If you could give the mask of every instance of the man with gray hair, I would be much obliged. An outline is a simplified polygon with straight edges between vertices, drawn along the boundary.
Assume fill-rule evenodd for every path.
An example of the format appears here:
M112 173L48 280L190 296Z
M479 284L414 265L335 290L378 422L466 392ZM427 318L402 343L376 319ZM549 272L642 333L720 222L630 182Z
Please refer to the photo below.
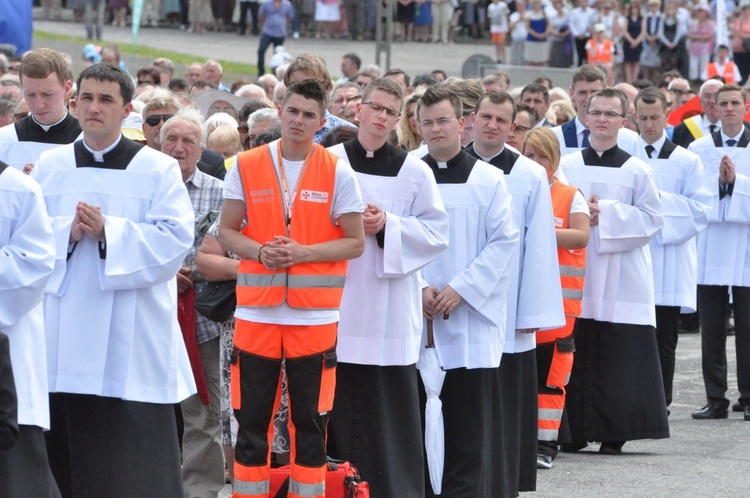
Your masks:
M9 124L13 123L15 118L14 115L15 109L18 102L11 98L0 98L0 128Z
M344 107L353 98L362 94L362 89L356 83L349 81L345 81L336 85L331 94L328 107L329 112L335 116L340 117Z
M210 59L205 62L204 68L205 74L205 80L216 85L221 91L231 92L230 88L223 84L221 80L223 75L223 68L221 64L217 61Z
M280 120L278 116L278 110L268 108L266 109L260 109L252 113L248 118L248 131L246 140L247 145L243 143L246 149L252 148L250 146L257 136L260 134L276 125L280 124Z
M160 132L163 126L169 119L182 110L182 106L175 97L169 96L156 98L148 102L141 113L143 119L142 130L146 138L147 146L156 150L161 150Z
M203 234L196 228L193 243L177 275L178 301L191 312L182 319L180 324L187 344L197 348L200 354L200 368L193 363L193 371L200 391L180 403L184 422L184 429L182 449L182 469L185 494L191 497L215 497L225 484L224 470L225 466L223 448L220 442L221 427L219 422L220 390L219 346L220 336L220 325L194 311L195 293L206 284L205 278L196 271L195 256L203 240ZM223 182L200 171L198 165L206 140L206 126L199 112L192 109L180 111L160 128L161 151L177 160L195 213L195 220L199 219L209 211L221 210Z
M711 79L703 83L700 88L699 94L702 113L686 119L674 128L672 138L672 142L686 148L694 141L705 136L712 134L721 129L721 123L716 105L716 97L718 90L723 84L722 81ZM681 95L675 97L675 93L673 89L675 82L682 79L677 79L670 82L669 89L673 96L673 102L677 102L682 94L682 87L678 85L677 88Z

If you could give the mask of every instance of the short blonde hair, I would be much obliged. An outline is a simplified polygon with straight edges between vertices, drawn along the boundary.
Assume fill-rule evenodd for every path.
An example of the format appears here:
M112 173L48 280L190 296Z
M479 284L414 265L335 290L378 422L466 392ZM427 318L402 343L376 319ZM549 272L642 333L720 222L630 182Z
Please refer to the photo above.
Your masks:
M209 150L213 150L220 147L227 146L234 146L237 153L242 152L243 150L239 132L236 127L233 127L229 125L219 125L214 131L209 134L206 145Z
M560 161L560 145L557 137L550 127L540 127L529 130L525 137L522 149L524 154L529 147L541 155L549 159L553 174L558 168Z

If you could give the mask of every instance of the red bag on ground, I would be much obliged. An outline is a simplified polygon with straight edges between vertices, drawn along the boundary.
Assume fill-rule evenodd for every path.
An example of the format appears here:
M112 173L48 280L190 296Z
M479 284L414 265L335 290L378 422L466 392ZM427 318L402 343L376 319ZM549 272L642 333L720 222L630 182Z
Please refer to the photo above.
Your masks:
M369 484L362 480L356 468L349 463L328 458L328 471L326 477L326 498L370 498ZM269 496L273 498L286 498L288 491L290 468L289 465L271 469Z

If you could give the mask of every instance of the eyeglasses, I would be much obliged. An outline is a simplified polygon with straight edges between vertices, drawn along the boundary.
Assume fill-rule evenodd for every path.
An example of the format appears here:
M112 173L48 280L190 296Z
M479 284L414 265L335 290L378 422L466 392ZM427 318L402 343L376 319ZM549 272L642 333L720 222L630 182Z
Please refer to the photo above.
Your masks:
M440 118L434 121L428 120L423 121L419 124L423 127L427 128L431 128L436 124L439 128L443 128L449 125L459 118Z
M523 125L518 125L514 128L514 132L517 133L525 133L529 131L530 129L530 127L522 126Z
M388 116L392 118L397 118L401 116L401 113L397 111L390 108L385 107L379 104L372 102L362 102L362 105L369 105L374 112L378 114L385 111Z
M30 114L27 112L23 113L22 111L22 113L18 113L14 114L14 117L15 121L19 121L27 117Z
M678 95L682 95L691 90L688 89L672 89L668 91Z
M248 133L249 131L249 126L245 125L243 126L239 126L237 127L237 131L240 133Z
M154 114L147 117L145 121L148 125L153 127L158 125L162 120L165 122L174 116L174 114Z
M613 111L605 111L593 110L588 112L588 115L596 119L603 117L610 120L624 117L624 115L619 114Z

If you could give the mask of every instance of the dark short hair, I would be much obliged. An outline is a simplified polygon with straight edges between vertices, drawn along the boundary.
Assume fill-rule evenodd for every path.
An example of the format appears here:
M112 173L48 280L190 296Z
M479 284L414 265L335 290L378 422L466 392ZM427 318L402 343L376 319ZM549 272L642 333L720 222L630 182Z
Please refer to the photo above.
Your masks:
M539 117L535 109L527 104L521 103L515 103L516 111L513 119L515 122L515 117L518 113L523 112L527 112L532 119L532 125L539 121Z
M443 101L449 101L454 110L455 118L461 118L463 114L463 109L461 99L456 92L444 85L435 85L427 88L417 104L416 109L417 120L419 117L419 112L422 107L429 107L437 104Z
M482 103L488 100L493 104L500 105L509 102L512 107L512 119L514 122L517 112L517 103L509 93L497 90L492 90L483 94L477 103L475 110L475 114L479 112Z
M403 74L406 87L410 87L411 79L409 75L403 70L398 68L394 68L389 70L383 75L383 77L387 77L392 75L396 75Z
M358 129L351 126L343 125L332 129L321 142L322 147L329 147L346 142L358 136Z
M247 121L250 115L256 111L262 109L270 108L275 109L270 107L265 100L259 99L251 99L243 105L238 114L239 121Z
M437 78L434 74L430 73L426 73L424 74L420 74L414 77L412 81L412 85L415 89L421 86L430 86L438 84L439 82Z
M157 69L152 66L148 67L145 67L138 70L136 76L136 81L138 81L142 75L147 75L152 78L154 85L160 85L160 73Z
M621 104L621 114L624 118L627 116L629 104L627 96L620 90L611 88L607 88L596 92L591 95L588 100L587 109L590 109L592 102L594 98L616 98L620 100Z
M657 88L652 86L642 90L635 96L634 105L637 113L638 102L641 101L646 104L650 105L659 102L664 113L666 110L668 105L667 100L663 92Z
M182 78L175 78L171 79L168 85L168 89L172 92L176 93L183 92L188 92L190 85L186 79Z
M130 103L133 97L134 91L134 87L132 79L125 71L118 67L107 63L97 63L83 70L79 75L76 82L76 87L80 90L82 81L86 79L94 79L103 82L113 82L118 84L120 88L120 93L123 99L124 104Z
M543 85L539 83L531 83L523 88L521 95L521 99L523 99L524 95L528 93L542 93L545 103L549 103L549 92L547 88Z
M356 67L358 71L361 66L362 61L360 57L354 53L347 53L342 56L342 58L344 58L349 59L352 64L356 66Z
M319 104L321 113L320 118L325 117L326 97L326 91L319 81L312 79L307 79L303 80L298 80L290 84L285 93L282 103L282 109L284 108L290 96L293 94L299 95L306 99L313 100Z

